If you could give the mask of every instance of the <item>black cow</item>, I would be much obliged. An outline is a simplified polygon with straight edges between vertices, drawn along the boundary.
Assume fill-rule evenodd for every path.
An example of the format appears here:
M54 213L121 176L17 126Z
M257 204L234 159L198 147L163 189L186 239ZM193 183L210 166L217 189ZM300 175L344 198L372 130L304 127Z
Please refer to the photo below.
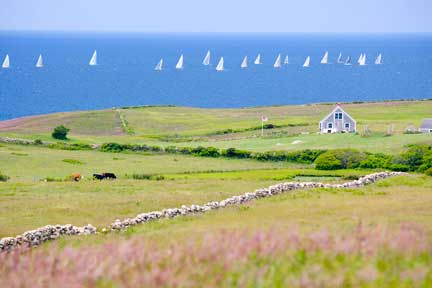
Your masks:
M103 175L99 174L93 174L93 178L99 180L103 180L105 177Z
M114 173L110 173L104 172L106 173L102 173L102 176L106 179L110 179L108 180L112 179L116 179L117 178L115 174Z

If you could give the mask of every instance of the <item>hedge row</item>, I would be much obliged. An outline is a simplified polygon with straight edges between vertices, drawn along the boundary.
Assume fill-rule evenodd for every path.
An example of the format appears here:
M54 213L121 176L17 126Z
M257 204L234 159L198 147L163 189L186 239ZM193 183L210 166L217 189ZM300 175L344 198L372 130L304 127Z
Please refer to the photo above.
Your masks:
M306 150L293 152L281 151L257 152L253 152L234 148L222 149L223 150L213 147L204 147L200 146L196 147L183 147L169 146L164 148L159 146L137 145L113 143L105 143L100 148L101 151L106 152L121 152L125 151L140 152L163 152L173 154L177 154L190 155L202 157L211 157L215 158L220 157L240 159L253 159L263 161L285 161L310 164L314 162L317 157L327 150Z
M419 172L428 174L432 174L432 145L421 145L416 144L408 146L408 150L399 155L391 156L380 153L374 153L362 152L352 149L346 149L330 150L323 153L315 160L316 169L325 170L347 169L364 168L374 169L379 168L387 169L395 171L414 172Z

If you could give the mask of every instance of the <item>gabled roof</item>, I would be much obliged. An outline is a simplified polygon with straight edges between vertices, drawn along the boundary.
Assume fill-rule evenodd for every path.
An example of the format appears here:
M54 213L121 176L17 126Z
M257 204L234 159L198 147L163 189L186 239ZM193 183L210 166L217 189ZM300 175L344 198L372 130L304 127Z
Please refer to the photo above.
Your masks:
M420 126L420 129L432 129L432 118L425 118Z
M356 124L356 120L350 115L338 104L328 115L323 118L320 122L321 123L334 113L335 111L339 109L348 117Z

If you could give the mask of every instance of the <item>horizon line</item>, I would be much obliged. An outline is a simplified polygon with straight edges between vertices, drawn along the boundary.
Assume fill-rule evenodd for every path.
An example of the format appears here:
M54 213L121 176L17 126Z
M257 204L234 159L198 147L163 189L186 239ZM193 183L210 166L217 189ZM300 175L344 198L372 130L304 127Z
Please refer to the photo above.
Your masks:
M348 34L355 35L399 35L422 34L432 34L432 31L391 31L393 32L385 31L376 31L372 32L368 31L363 32L355 31L323 31L317 32L309 31L298 32L290 31L172 31L160 30L162 31L150 30L147 31L143 30L95 30L72 30L68 29L64 30L58 30L50 29L46 30L34 29L0 29L0 33L60 33L83 34L293 34L334 35L344 35Z

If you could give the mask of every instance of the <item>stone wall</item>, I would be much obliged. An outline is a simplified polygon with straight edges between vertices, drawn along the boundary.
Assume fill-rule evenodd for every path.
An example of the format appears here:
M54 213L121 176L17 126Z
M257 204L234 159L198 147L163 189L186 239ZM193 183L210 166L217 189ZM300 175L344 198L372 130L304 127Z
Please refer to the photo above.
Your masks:
M179 208L172 208L140 214L134 218L122 220L117 220L106 228L102 229L102 232L119 231L135 225L163 218L170 218L207 212L216 209L220 209L235 205L240 205L257 199L269 197L294 190L316 188L355 188L374 183L379 180L393 176L406 175L406 173L398 172L380 172L365 176L357 180L340 184L326 184L318 182L289 182L273 185L267 188L257 190L253 192L248 192L238 196L234 196L220 201L209 202L203 205L193 205L187 206L183 205ZM24 233L15 237L9 237L0 239L0 252L5 251L9 251L17 247L28 247L37 246L47 241L56 239L62 235L85 235L97 233L97 229L90 224L83 227L77 227L70 224L65 225L49 225L30 231Z

